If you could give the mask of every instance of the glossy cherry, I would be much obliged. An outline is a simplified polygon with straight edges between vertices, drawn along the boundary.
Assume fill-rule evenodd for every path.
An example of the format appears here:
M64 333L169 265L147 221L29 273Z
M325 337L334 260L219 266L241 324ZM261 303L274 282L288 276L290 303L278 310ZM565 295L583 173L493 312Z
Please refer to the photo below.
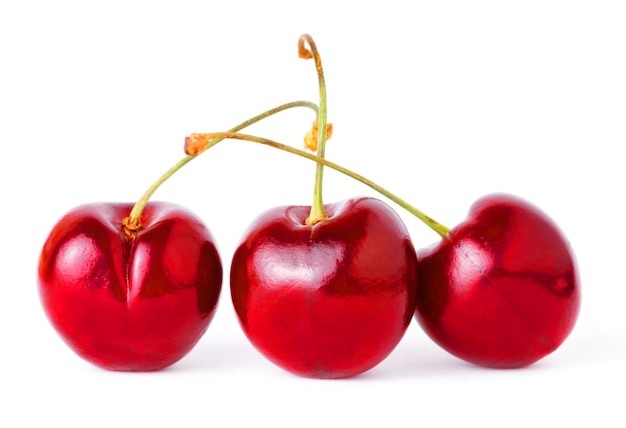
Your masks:
M130 237L121 222L131 210L132 204L99 203L80 206L68 212L54 227L43 248L39 263L39 288L42 304L52 324L69 346L84 359L100 367L113 370L138 371L160 370L175 363L188 353L203 335L214 315L222 283L222 265L213 237L204 224L189 211L171 203L157 202L146 205L141 221L142 228Z
M423 329L433 340L450 353L469 362L490 367L507 368L522 367L533 363L557 349L573 329L580 308L580 288L575 258L569 244L554 222L536 207L516 197L501 194L484 197L474 204L467 219L444 236L442 240L432 247L418 251L419 267L419 286L416 317Z
M304 376L320 378L336 378L354 376L376 366L395 348L406 330L413 316L417 275L415 252L407 231L397 214L383 202L370 198L359 198L326 205L328 219L311 226L304 224L311 207L299 206L281 207L269 210L252 223L234 255L231 267L231 296L242 328L251 343L267 358L286 370Z

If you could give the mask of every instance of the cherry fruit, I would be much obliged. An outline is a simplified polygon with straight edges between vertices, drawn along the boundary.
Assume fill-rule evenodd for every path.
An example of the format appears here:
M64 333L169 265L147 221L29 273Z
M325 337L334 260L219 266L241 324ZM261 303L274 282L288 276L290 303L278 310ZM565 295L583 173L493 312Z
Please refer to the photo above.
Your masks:
M231 296L241 327L253 345L270 360L285 369L299 375L320 378L340 378L354 376L372 368L384 360L400 341L410 322L415 305L416 255L407 231L399 216L385 204L372 198L351 199L340 203L324 205L322 201L323 164L317 164L313 205L281 207L270 210L253 222L234 255L231 266ZM324 76L318 51L312 38L305 34L299 39L298 51L301 58L315 60L319 83L320 105L317 120L305 139L305 144L323 158L326 141L333 129L326 121L326 98Z
M419 269L419 285L416 315L418 322L432 339L451 354L470 362L488 367L509 368L529 365L549 354L559 347L573 329L580 308L580 287L575 258L567 241L554 222L536 207L516 197L505 195L492 195L481 199L473 205L467 219L444 236L442 240L432 247L418 251Z
M257 218L248 229L234 255L231 267L231 294L235 310L244 332L253 345L272 362L289 371L304 376L320 378L336 378L354 376L376 366L395 348L411 321L415 306L416 256L406 228L396 213L381 201L371 198L358 198L324 206L329 219L311 226L304 224L311 207L294 206L271 209Z
M186 355L203 335L214 315L222 283L222 265L213 237L203 223L189 211L171 203L149 203L143 212L141 229L128 235L121 221L131 210L132 204L99 203L80 206L70 211L56 224L43 247L39 264L39 290L43 306L51 322L65 341L79 356L100 367L113 370L138 371L160 370L173 364Z

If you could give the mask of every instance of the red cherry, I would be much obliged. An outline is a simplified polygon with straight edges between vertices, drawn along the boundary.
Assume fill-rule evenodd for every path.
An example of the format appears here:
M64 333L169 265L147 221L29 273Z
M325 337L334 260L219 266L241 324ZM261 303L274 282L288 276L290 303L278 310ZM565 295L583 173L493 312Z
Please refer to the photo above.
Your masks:
M259 216L251 225L234 255L231 270L231 296L241 327L253 345L270 360L284 369L303 376L322 378L339 378L357 375L377 365L396 347L411 321L415 306L416 278L416 255L407 231L399 216L386 204L374 198L358 198L324 206L328 219L311 226L304 224L312 207L296 206L274 208Z
M142 216L142 228L129 238L122 225L122 220L131 210L132 204L99 203L81 206L70 211L56 224L45 243L40 257L38 283L43 306L52 324L70 347L84 359L100 367L113 370L142 371L160 370L177 362L191 350L206 330L214 314L221 288L222 266L212 235L202 222L186 209L170 203L156 202L147 205Z
M471 209L467 219L447 234L440 242L430 248L418 251L419 267L419 284L416 317L423 329L433 340L450 353L469 362L485 366L503 368L522 367L533 363L557 349L573 329L580 308L580 290L575 258L567 241L554 222L536 207L518 198L507 195L492 195L479 200Z

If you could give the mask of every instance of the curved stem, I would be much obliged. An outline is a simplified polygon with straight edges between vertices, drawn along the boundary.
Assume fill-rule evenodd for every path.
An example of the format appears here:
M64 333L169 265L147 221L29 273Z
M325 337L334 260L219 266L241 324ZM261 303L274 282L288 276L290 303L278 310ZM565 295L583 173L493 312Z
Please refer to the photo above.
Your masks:
M319 112L317 118L317 155L323 159L325 155L325 145L327 137L327 106L325 81L321 59L315 43L311 36L307 34L303 34L298 41L298 53L300 58L307 59L313 58L315 62L318 77L319 95ZM305 224L312 225L327 218L325 214L322 193L323 171L324 164L317 162L314 189L314 195L310 213ZM306 47L307 43L310 49Z
M188 155L180 160L155 181L134 205L129 216L123 219L123 230L129 237L133 237L141 227L140 221L142 213L149 200L157 189L176 172L193 159L195 156ZM236 132L264 119L275 114L288 109L298 107L305 107L314 111L317 115L319 110L317 104L307 101L296 101L287 103L266 111L245 121L234 127L229 131ZM223 140L222 138L217 138L210 143L213 146Z
M442 237L446 236L449 233L450 229L431 218L407 202L368 179L348 169L323 158L296 148L267 139L251 135L232 132L221 132L217 133L195 134L185 138L185 153L196 156L212 147L215 140L233 139L253 142L276 148L311 160L342 173L368 186L397 204L412 214L423 222Z

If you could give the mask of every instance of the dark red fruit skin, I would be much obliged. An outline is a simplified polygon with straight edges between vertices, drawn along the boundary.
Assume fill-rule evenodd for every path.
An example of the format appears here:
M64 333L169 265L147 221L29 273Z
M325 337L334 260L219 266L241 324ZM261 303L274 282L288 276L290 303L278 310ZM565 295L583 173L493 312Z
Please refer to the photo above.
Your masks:
M234 255L231 268L231 296L241 326L251 343L270 360L283 369L302 376L317 378L343 378L357 375L376 366L394 349L404 334L413 316L417 283L416 254L406 229L398 215L386 204L374 198L356 198L324 206L329 219L312 226L304 225L311 207L295 206L273 208L259 216L248 229Z
M576 261L570 246L556 224L537 208L519 198L508 195L497 194L482 198L473 205L466 220L455 228L438 243L430 248L418 251L420 286L417 299L416 319L430 337L443 348L452 354L471 363L494 368L515 368L530 365L558 348L573 329L579 312L581 297Z
M97 203L77 207L68 212L54 227L45 243L39 260L38 287L43 307L52 324L67 344L81 357L97 366L110 370L129 371L153 371L162 369L176 363L191 350L205 332L215 312L222 284L222 265L213 237L204 224L188 210L170 203L152 202L145 207L141 220L142 228L131 240L122 229L122 219L129 215L133 204Z

